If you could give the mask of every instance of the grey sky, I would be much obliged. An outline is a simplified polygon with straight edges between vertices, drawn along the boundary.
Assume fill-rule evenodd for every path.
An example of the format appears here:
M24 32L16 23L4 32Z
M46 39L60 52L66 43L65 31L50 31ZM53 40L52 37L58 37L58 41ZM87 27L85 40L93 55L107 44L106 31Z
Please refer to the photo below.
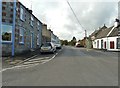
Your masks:
M114 21L114 19L118 17L118 11L117 6L118 0L107 0L104 2L105 0L97 0L99 1L93 0L68 0L70 3L80 22L84 28L84 29L82 28L81 27L78 23L66 1L66 0L30 0L20 0L26 7L31 8L31 4L32 2L32 7L33 13L35 16L41 20L41 22L46 23L48 26L48 28L51 28L56 35L61 39L66 39L71 40L74 35L77 39L82 39L85 35L84 36L84 32L85 28L87 31L87 35L90 35L92 32L105 24L109 27L113 25Z

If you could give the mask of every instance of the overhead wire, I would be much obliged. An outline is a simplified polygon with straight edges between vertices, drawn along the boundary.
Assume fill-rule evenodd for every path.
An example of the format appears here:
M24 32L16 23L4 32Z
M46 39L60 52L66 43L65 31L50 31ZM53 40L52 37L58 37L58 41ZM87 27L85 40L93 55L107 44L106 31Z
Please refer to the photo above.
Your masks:
M80 22L76 14L73 9L68 0L66 0L68 5L69 5L70 8L73 13L73 14L75 17L78 23L82 28L82 29L86 30L85 29Z

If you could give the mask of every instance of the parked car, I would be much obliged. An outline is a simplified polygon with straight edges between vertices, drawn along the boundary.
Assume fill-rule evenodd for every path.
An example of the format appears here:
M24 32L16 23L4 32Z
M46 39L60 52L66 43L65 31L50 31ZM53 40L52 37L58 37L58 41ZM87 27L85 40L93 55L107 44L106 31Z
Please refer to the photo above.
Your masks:
M83 47L78 41L75 45L75 47Z
M61 43L55 43L56 49L61 49L62 47Z
M56 48L54 44L51 42L48 42L44 43L41 45L40 52L43 53L52 53L56 52Z

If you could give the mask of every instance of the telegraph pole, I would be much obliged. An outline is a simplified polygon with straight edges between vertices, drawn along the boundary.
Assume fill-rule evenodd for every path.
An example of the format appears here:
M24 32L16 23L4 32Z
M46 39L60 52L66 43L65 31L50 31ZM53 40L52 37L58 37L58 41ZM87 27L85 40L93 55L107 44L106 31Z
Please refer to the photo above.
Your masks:
M87 38L87 31L85 29L85 38Z

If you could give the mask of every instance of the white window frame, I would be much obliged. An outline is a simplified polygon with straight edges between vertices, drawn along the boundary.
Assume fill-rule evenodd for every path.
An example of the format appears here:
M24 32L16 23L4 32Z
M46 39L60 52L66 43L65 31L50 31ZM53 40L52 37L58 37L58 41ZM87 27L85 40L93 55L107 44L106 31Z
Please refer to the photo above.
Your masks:
M37 23L38 27L40 24L38 20Z
M34 20L32 14L31 16L31 20L30 25L33 26L33 24Z
M25 12L23 7L21 5L20 10L20 19L23 21L25 21Z
M41 45L39 43L40 41L39 40L40 38L38 33L37 35L37 45Z
M24 29L22 28L20 28L19 33L19 42L20 44L24 44ZM20 37L22 37L22 41L21 42Z

